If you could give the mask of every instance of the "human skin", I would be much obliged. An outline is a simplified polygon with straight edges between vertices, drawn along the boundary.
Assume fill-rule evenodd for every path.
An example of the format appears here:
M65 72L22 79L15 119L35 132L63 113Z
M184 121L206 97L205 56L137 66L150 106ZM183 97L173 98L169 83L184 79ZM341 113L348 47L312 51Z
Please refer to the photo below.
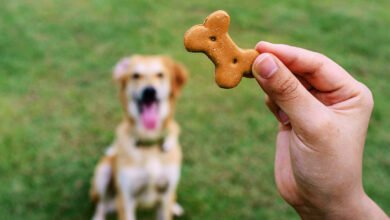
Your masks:
M364 191L362 183L362 159L368 124L373 106L373 99L370 90L363 84L357 81L340 66L322 54L291 46L264 42L259 42L255 48L260 54L255 60L252 68L254 76L266 94L266 104L279 121L279 131L276 142L275 177L277 187L281 195L298 213L304 219L389 219L377 204L368 197Z

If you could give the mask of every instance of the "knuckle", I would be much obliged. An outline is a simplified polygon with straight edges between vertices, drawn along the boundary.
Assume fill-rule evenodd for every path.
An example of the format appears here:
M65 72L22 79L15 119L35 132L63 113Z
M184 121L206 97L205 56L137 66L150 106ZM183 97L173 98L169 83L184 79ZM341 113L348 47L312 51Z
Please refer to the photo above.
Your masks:
M313 57L314 57L322 63L323 63L329 60L329 58L325 55L321 53L317 52L313 52Z
M361 88L362 100L362 101L361 105L368 109L372 109L374 105L374 101L372 93L370 89L364 84L359 82Z
M317 69L322 69L329 60L330 59L326 56L320 53L316 52L314 52L314 58L315 56L318 63L317 66L318 66Z
M294 99L297 97L297 92L299 85L299 83L297 79L293 76L292 76L290 77L289 77L282 82L281 83L279 87L276 91L276 94L280 100L285 101L289 100Z

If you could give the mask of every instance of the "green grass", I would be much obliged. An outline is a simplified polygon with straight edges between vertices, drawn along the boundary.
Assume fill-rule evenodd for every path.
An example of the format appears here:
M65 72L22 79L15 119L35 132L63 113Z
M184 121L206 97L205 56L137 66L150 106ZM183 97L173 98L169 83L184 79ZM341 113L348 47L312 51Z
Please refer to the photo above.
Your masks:
M231 14L231 36L242 47L251 48L260 40L291 44L322 52L338 62L352 74L371 88L374 94L375 106L369 130L364 161L364 185L367 192L385 211L390 212L390 98L390 2L386 0L327 0L321 1L299 0L265 1L199 0L194 3L179 0L163 1L122 1L76 0L60 1L41 0L2 1L0 12L0 219L87 219L91 217L93 209L88 197L89 182L96 162L113 139L115 127L123 117L115 85L111 80L110 70L118 59L134 53L149 54L169 54L189 67L191 77L178 105L177 118L182 127L181 142L185 153L178 199L187 213L182 219L299 219L294 211L279 196L273 178L273 164L276 121L263 104L263 93L253 80L245 79L236 89L220 90L213 81L213 66L203 54L187 54L182 45L183 34L191 26L200 22L213 10L224 9Z

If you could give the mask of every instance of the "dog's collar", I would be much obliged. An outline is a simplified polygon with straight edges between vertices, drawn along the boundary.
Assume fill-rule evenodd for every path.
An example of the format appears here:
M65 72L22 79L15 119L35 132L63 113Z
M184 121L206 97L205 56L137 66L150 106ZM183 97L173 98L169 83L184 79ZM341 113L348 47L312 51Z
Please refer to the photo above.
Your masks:
M159 145L157 146L162 146L163 143L167 135L167 131L164 131L162 135L160 137L153 139L138 139L136 142L136 147L147 147L154 146Z
M136 145L136 147L147 147L154 146L156 145L161 146L164 140L164 137L158 137L160 138L152 139L143 139L145 140L141 139L137 140Z

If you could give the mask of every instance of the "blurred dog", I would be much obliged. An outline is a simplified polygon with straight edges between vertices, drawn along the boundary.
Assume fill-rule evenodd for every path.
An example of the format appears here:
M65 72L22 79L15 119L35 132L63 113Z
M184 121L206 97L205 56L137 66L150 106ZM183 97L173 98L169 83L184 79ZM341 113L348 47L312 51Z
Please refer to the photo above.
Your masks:
M180 205L176 203L176 188L179 180L182 156L181 148L178 142L180 129L174 118L175 102L181 90L187 79L187 71L184 66L168 57L162 56L147 56L135 55L119 61L114 68L113 77L120 85L120 97L126 117L116 129L116 141L107 149L106 153L96 166L90 192L92 200L96 202L96 209L93 220L104 219L107 212L117 209L119 219L136 219L136 208L157 208L157 219L165 220L172 219L173 215L181 215L183 211Z

